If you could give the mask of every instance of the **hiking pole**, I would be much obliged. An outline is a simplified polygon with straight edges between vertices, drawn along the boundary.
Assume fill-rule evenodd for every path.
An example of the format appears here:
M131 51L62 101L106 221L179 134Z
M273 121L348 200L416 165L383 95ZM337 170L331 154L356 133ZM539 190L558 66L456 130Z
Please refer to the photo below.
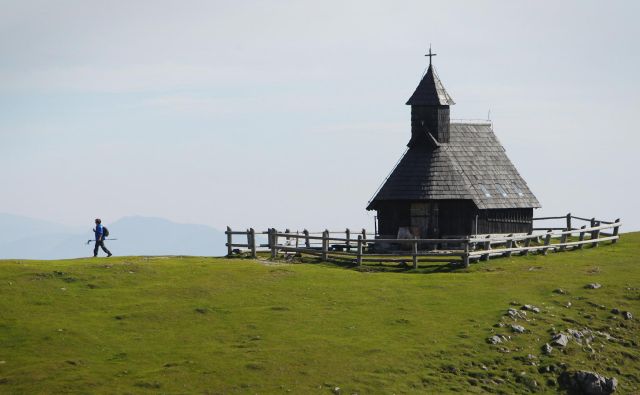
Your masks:
M86 243L86 245L88 245L92 243L93 242L95 242L95 239L89 239ZM103 241L105 240L110 241L115 240L119 240L116 238L110 238L106 239L103 239Z

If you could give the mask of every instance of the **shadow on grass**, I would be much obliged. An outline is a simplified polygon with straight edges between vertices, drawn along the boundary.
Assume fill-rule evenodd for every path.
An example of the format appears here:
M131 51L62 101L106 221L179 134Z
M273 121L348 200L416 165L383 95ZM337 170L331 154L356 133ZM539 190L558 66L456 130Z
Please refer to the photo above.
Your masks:
M414 268L410 262L364 262L359 266L353 262L336 259L331 259L327 262L317 261L308 263L322 264L362 272L371 272L396 273L419 274L446 273L457 271L461 271L462 266L454 262L449 263L437 262L419 262L417 270Z
M330 256L327 261L322 261L319 257L299 256L292 254L284 257L280 257L274 260L267 254L258 254L258 259L267 260L274 263L305 264L310 264L370 273L395 273L418 274L429 274L459 272L467 272L460 262L424 261L419 261L417 270L413 268L410 257L405 261L388 262L382 261L377 262L373 261L364 262L358 266L354 259L342 259ZM252 259L249 254L239 254L228 257L236 259Z

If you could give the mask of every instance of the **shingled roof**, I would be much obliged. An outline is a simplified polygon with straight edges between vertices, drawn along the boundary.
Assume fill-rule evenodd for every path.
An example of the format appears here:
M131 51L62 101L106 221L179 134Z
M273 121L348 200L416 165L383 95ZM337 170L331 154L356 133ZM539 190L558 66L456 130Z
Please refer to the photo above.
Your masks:
M468 199L473 201L479 209L518 208L539 208L540 204L507 156L504 149L493 132L491 123L450 123L450 142L410 147L366 209L370 210L375 209L376 203L394 200L425 200Z
M434 67L430 64L427 72L422 79L414 92L406 104L409 105L444 105L446 106L456 104L451 97L446 91L436 72Z

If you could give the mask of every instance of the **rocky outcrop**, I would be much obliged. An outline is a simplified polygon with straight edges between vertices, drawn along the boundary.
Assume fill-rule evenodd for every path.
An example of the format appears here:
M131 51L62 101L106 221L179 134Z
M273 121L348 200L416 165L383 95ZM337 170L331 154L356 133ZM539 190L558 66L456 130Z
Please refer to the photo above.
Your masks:
M575 372L563 372L559 377L558 381L562 387L580 394L591 395L609 395L616 391L617 385L618 383L616 377L607 378L597 373L588 371L577 371Z

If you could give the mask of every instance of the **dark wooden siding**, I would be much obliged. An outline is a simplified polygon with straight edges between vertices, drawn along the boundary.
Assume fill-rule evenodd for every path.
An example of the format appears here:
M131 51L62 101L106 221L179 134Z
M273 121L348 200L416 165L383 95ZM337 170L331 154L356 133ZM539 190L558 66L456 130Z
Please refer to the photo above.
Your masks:
M532 230L533 208L513 208L511 209L498 209L478 210L478 233L482 234L497 233L527 233Z
M476 207L471 200L445 200L440 201L439 218L439 236L469 235L472 231L472 222L475 217L476 211Z
M386 237L396 238L399 227L406 227L410 226L410 202L391 202L380 203L377 209L378 233Z
M526 233L532 230L533 208L495 209L479 210L471 200L424 200L420 201L394 201L378 202L377 207L378 232L381 236L393 238L397 237L399 228L404 227L411 229L411 233L421 238L431 238L472 235L476 233L476 220L477 222L477 234L502 233Z

